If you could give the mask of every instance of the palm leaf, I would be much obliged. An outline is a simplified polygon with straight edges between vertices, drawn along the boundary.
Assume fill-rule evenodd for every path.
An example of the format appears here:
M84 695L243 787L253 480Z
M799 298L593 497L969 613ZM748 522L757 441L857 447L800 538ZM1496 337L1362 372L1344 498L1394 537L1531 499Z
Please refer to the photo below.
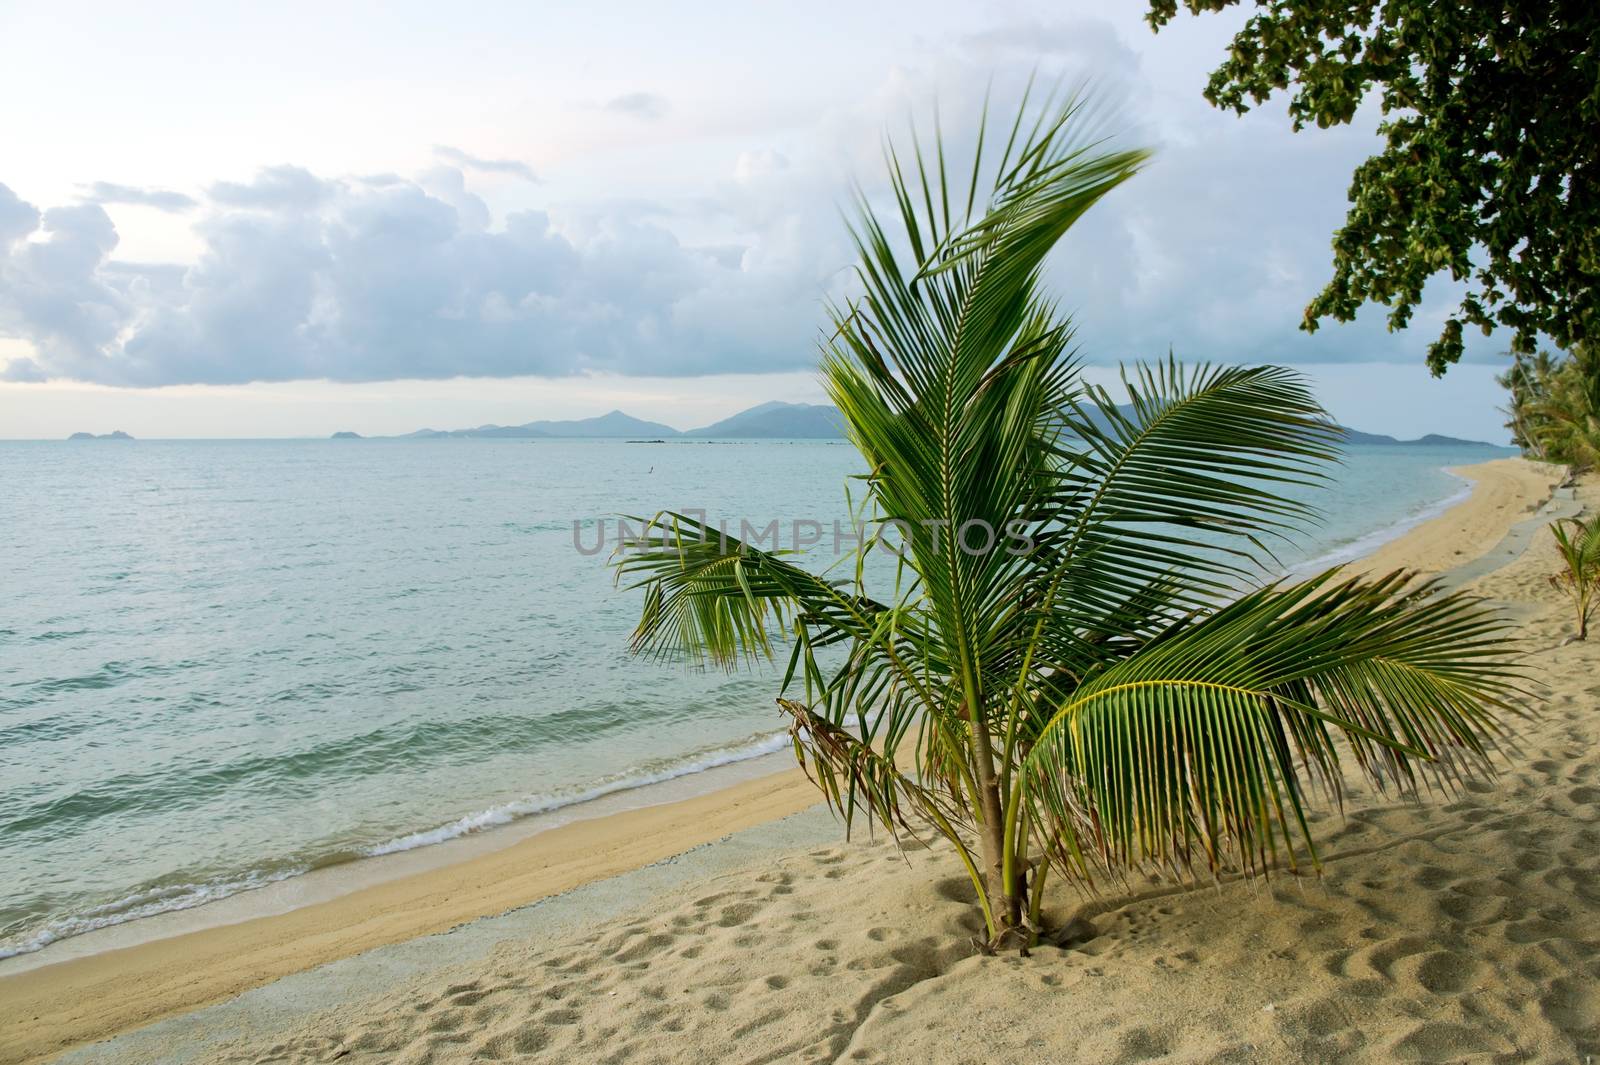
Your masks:
M1516 677L1504 671L1509 648L1503 623L1474 599L1411 584L1404 575L1335 582L1332 570L1295 587L1260 589L1211 614L1184 621L1079 686L1029 741L1024 768L1036 818L1061 840L1050 848L1070 872L1086 877L1094 871L1076 855L1093 854L1102 870L1148 863L1180 871L1234 865L1252 873L1315 855L1305 817L1305 786L1319 785L1336 798L1343 792L1338 739L1355 753L1357 765L1374 784L1411 790L1420 765L1445 785L1482 770L1497 730L1493 710L1508 707L1517 692Z
M613 559L618 581L635 578L628 586L645 590L644 607L631 641L634 651L662 656L686 656L696 663L731 668L745 658L772 655L772 629L798 614L807 625L826 626L839 636L870 634L885 608L856 592L850 581L824 579L786 560L792 552L760 550L697 519L673 512L661 512L648 520L631 518L643 531L618 546Z

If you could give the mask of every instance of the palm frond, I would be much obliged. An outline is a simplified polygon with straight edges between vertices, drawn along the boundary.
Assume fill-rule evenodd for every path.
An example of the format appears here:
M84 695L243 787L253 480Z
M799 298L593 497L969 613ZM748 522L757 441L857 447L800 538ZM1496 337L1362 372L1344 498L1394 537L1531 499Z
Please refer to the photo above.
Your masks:
M645 590L641 619L631 640L634 651L661 656L687 655L694 663L730 668L751 657L771 657L773 632L798 615L807 625L825 627L840 637L869 635L886 608L860 594L851 581L822 578L785 559L789 551L762 551L695 518L664 511L647 520L632 517L643 532L619 545L612 559L619 583L634 577L629 587Z
M993 173L987 201L978 194L984 148L981 134L965 192L951 188L942 150L932 158L918 149L909 172L892 146L887 154L900 234L896 240L863 196L853 231L861 257L862 298L836 317L836 332L823 360L824 385L846 419L849 435L875 471L873 485L881 520L895 522L903 531L945 648L966 688L976 685L993 621L1004 614L1021 565L1006 552L961 550L968 529L992 540L1017 519L1035 519L1047 446L1053 437L1040 413L1073 400L1077 387L1066 352L1071 330L1035 292L1043 259L1084 211L1138 170L1146 155L1138 151L1106 151L1077 137L1075 102L1044 110L1029 132L1022 132L1026 100ZM962 201L982 208L978 217L956 217L949 207ZM972 706L984 705L976 690L967 692ZM902 248L910 248L914 261L902 263Z
M1510 706L1518 679L1504 670L1510 648L1502 621L1473 598L1414 584L1403 574L1338 582L1331 570L1296 587L1265 587L1209 615L1185 620L1079 686L1026 744L1026 783L1038 823L1050 825L1054 856L1077 876L1093 875L1087 854L1103 869L1150 864L1180 871L1231 864L1251 873L1316 855L1305 818L1305 786L1318 785L1336 798L1343 792L1338 739L1354 752L1357 766L1378 786L1412 789L1419 766L1445 785L1488 769L1487 754L1497 732L1493 710Z
M1066 521L1056 541L1065 558L1115 538L1119 555L1131 546L1129 565L1145 582L1174 567L1201 578L1248 574L1269 550L1264 537L1287 537L1302 530L1316 516L1314 507L1285 494L1285 490L1313 486L1325 478L1328 464L1336 460L1342 431L1329 420L1298 374L1280 367L1180 366L1171 356L1156 367L1137 366L1134 380L1123 379L1130 402L1126 414L1105 389L1089 389L1090 404L1076 403L1064 419L1069 433L1056 448L1063 467L1054 503Z

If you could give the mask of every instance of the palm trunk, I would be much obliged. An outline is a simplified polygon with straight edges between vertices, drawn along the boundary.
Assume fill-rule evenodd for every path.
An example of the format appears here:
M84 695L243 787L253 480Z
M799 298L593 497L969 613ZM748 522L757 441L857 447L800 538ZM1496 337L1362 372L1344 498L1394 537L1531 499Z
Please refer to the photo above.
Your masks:
M987 892L996 925L991 948L1002 948L1022 926L1022 898L1006 872L1006 842L1003 805L995 769L992 746L981 716L974 713L970 719L977 784L982 811L980 844L985 867Z

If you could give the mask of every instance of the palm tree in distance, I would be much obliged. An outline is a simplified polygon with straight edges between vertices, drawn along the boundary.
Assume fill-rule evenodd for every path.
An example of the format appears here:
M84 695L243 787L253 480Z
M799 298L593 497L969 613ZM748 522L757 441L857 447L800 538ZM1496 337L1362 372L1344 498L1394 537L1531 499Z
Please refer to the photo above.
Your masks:
M898 834L930 826L953 846L975 887L990 950L1034 942L1048 874L1085 885L1129 869L1255 873L1316 860L1306 813L1312 787L1338 799L1347 762L1380 788L1411 792L1421 783L1450 785L1485 766L1499 714L1516 694L1501 623L1473 600L1397 575L1358 580L1330 571L1296 584L1262 583L1269 545L1313 516L1292 487L1316 482L1335 455L1338 432L1295 373L1279 367L1182 367L1171 360L1124 375L1130 406L1083 382L1069 348L1071 327L1039 285L1043 260L1088 208L1139 170L1147 156L1082 137L1081 104L1053 98L1036 108L1025 98L1015 121L997 137L981 127L972 158L954 167L937 133L926 148L886 155L895 208L881 215L858 193L853 226L862 296L833 312L833 334L823 343L822 378L866 464L865 534L846 577L812 573L785 551L759 549L684 515L664 512L615 557L618 575L645 590L634 648L732 668L749 655L771 655L780 633L790 641L782 698L800 762L847 824L862 813ZM893 579L873 580L869 556L888 547L898 553Z

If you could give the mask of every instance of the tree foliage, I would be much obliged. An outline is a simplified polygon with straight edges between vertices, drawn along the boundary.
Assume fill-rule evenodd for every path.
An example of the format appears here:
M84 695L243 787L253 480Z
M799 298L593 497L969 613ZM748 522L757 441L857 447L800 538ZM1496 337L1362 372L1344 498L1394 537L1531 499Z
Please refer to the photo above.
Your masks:
M1075 105L1024 105L1007 133L980 137L973 158L951 159L937 134L907 156L888 151L892 205L883 213L862 199L853 225L862 297L835 311L821 376L866 464L868 532L842 576L817 575L780 551L761 550L682 514L659 514L615 562L645 593L634 647L729 667L791 639L783 696L800 761L846 821L863 814L896 832L934 830L954 846L976 888L991 948L1032 942L1048 873L1085 885L1135 869L1184 874L1316 863L1307 810L1311 790L1338 797L1349 765L1381 788L1411 792L1420 781L1447 786L1483 764L1514 688L1500 622L1474 600L1396 575L1355 580L1330 571L1298 584L1263 582L1266 545L1313 516L1289 489L1318 481L1340 435L1294 372L1276 367L1184 367L1171 360L1126 375L1127 407L1078 376L1069 323L1039 285L1042 262L1082 214L1139 170L1144 153L1112 150L1083 135ZM871 563L887 543L897 551L892 580Z
M1333 277L1305 310L1302 328L1312 331L1323 318L1349 322L1368 301L1388 306L1391 329L1408 326L1428 280L1442 272L1466 284L1466 293L1428 349L1427 363L1436 375L1461 358L1466 327L1510 329L1513 352L1532 353L1541 333L1563 349L1594 338L1600 323L1600 3L1584 0L1260 0L1204 91L1214 105L1243 112L1286 89L1294 128L1348 123L1374 91L1382 110L1384 147L1353 174L1346 224L1334 235ZM1157 30L1176 17L1179 0L1152 0L1148 19ZM1220 11L1240 0L1181 0L1190 12Z
M1536 355L1516 355L1510 369L1496 379L1510 394L1507 428L1512 431L1514 442L1535 459L1566 464L1580 471L1600 465L1600 357L1593 346L1585 342L1569 355L1555 355L1543 349Z

